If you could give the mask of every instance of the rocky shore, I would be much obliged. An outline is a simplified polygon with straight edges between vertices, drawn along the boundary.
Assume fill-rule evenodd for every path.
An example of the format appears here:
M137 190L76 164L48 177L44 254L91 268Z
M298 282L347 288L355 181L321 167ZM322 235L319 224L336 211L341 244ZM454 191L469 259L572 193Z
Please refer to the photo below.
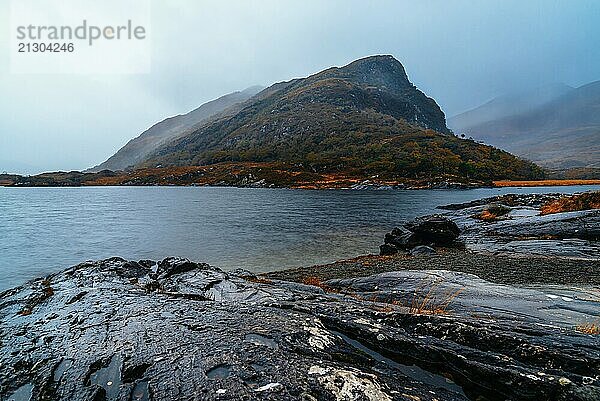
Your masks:
M398 176L366 175L360 172L332 173L316 172L304 165L295 163L219 163L207 166L189 166L154 168L120 171L103 170L96 172L81 172L77 171L44 173L32 176L24 176L9 174L0 174L0 186L15 187L69 187L92 186L204 186L252 188L336 189L371 190L414 189L468 189L493 186L492 181L472 180L452 175L416 179Z
M404 251L415 253L435 253L432 247L463 248L481 253L518 256L538 256L600 261L600 209L595 208L548 214L541 213L542 206L557 199L568 198L557 194L535 194L515 195L511 194L497 197L482 199L462 204L447 205L438 207L446 213L430 216L424 216L395 228L385 236L384 243L381 247L381 255L392 255ZM600 192L596 192L588 196L593 202L600 202Z
M541 216L533 212L549 199L531 196L485 200L442 208L439 215L408 222L386 236L385 243L397 250L391 256L366 256L337 263L258 276L242 270L226 272L209 265L172 257L161 261L128 261L118 258L80 264L0 294L0 399L5 400L362 400L576 400L600 400L600 306L600 255L597 251L599 210L570 212Z
M596 336L579 333L571 325L577 320L597 312L597 304L549 296L543 292L498 285L467 274L444 271L395 272L350 279L329 280L316 286L260 278L246 272L226 273L210 266L172 258L157 264L149 261L131 262L116 258L103 261L85 263L1 294L0 317L2 321L0 361L0 393L3 399L26 400L164 400L176 399L427 400L597 400L600 394L597 382L600 371L600 344Z
M495 283L522 286L534 286L538 285L549 286L596 287L600 286L600 262L593 260L582 260L566 258L552 258L541 256L498 255L451 249L438 249L434 255L417 255L403 254L391 256L366 255L325 265L299 268L269 273L263 276L270 278L302 282L310 278L317 278L322 281L333 279L350 278L395 271L416 270L445 270L470 274Z

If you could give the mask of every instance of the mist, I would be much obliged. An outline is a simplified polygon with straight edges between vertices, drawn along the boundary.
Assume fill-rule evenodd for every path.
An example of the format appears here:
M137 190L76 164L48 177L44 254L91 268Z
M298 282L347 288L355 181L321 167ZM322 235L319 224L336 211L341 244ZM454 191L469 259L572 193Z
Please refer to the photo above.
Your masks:
M376 54L391 54L403 63L412 82L440 104L448 117L477 106L496 96L556 82L577 86L600 79L600 53L597 49L600 32L600 2L594 1L429 1L304 0L208 1L178 0L166 2L152 1L152 23L147 36L152 48L151 72L143 74L11 74L7 56L0 58L0 170L30 175L42 171L84 169L102 162L127 142L155 123L169 116L184 113L216 97L254 85L267 86L274 82L305 76L331 66L340 66L360 57ZM0 25L8 26L9 1L0 4ZM9 31L0 31L0 52L8 54Z

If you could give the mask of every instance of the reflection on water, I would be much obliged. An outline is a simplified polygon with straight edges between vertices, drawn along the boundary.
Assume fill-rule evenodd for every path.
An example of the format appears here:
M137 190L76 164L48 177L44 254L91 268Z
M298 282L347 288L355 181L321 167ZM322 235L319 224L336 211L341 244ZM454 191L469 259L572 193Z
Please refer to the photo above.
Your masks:
M82 261L118 256L130 259L161 259L167 256L181 256L229 269L239 267L258 272L329 262L362 254L376 252L385 232L398 223L416 216L434 212L437 205L462 202L483 197L513 192L574 192L595 189L591 187L505 188L501 189L398 191L353 191L335 190L325 191L188 187L98 187L76 188L0 188L0 290L20 284L28 279L59 270Z

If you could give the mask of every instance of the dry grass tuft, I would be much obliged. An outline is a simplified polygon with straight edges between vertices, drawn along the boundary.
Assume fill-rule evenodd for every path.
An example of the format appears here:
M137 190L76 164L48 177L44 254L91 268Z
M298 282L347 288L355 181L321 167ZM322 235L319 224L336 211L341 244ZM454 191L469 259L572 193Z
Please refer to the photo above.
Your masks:
M251 277L243 277L245 280L250 282L262 284L272 284L272 281L266 278L260 277L255 277L249 276Z
M452 289L443 289L443 279L424 282L416 289L408 301L393 299L386 300L374 295L368 298L350 291L342 291L339 289L328 286L318 277L308 276L302 280L303 284L315 286L322 289L326 292L333 293L342 294L363 302L369 302L373 304L372 309L382 312L390 313L395 311L397 307L407 308L409 314L417 314L434 315L447 314L450 306L457 296L464 291L464 288Z
M575 328L576 331L585 334L596 335L600 335L600 324L596 323L582 323L584 324L577 325Z
M481 220L486 221L494 221L496 220L498 216L492 213L488 210L484 210L482 213L476 216L475 217Z
M596 209L600 209L600 191L593 192L587 192L585 193L562 197L556 200L545 204L541 209L541 215L546 215L555 213L585 210Z
M408 309L409 314L433 315L448 314L450 306L457 296L464 291L464 288L442 290L443 280L437 280L431 283L425 282L415 290L410 300L406 301L395 299L382 300L375 296L367 298L351 293L344 294L361 301L368 301L373 303L375 310L389 313L395 310L394 306L400 307Z
M445 291L439 291L442 284L442 280L437 280L432 283L426 292L423 286L418 288L415 292L409 306L409 313L414 314L424 314L433 315L446 314L450 305L457 296L464 291L464 288L455 289L455 290L450 289Z
M340 291L327 285L319 278L315 276L307 276L309 277L305 277L302 281L303 284L315 286L320 288L326 292L335 293L340 293Z

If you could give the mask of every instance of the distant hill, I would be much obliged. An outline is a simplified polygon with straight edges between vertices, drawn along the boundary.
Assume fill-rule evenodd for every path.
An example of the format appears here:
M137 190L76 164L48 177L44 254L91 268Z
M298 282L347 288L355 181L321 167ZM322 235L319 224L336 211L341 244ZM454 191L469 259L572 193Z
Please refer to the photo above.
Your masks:
M600 80L568 91L559 96L539 104L543 97L514 113L493 119L487 119L489 107L484 106L451 119L453 129L486 143L503 149L536 162L545 167L555 169L584 168L600 167ZM485 121L473 124L480 119ZM558 94L562 90L558 90L553 93Z
M228 94L206 103L189 113L168 118L154 125L137 137L131 140L116 153L103 163L86 171L97 172L104 170L123 170L139 163L160 146L176 138L196 126L205 122L216 115L224 112L228 109L247 100L263 89L263 87L254 86L244 90Z
M573 90L574 88L562 83L555 83L515 93L506 94L495 98L471 110L449 118L448 121L448 126L457 133L464 132L465 129L502 118L532 111L541 106Z
M519 159L503 151L454 136L446 126L445 117L436 102L417 89L409 80L402 64L391 56L373 56L358 60L340 68L334 67L304 78L276 84L266 89L242 105L236 113L216 117L161 146L135 167L196 166L236 162L264 162L290 163L316 173L331 172L349 172L360 177L431 177L445 175L484 180L493 179L528 179L541 177L542 173L537 166Z

